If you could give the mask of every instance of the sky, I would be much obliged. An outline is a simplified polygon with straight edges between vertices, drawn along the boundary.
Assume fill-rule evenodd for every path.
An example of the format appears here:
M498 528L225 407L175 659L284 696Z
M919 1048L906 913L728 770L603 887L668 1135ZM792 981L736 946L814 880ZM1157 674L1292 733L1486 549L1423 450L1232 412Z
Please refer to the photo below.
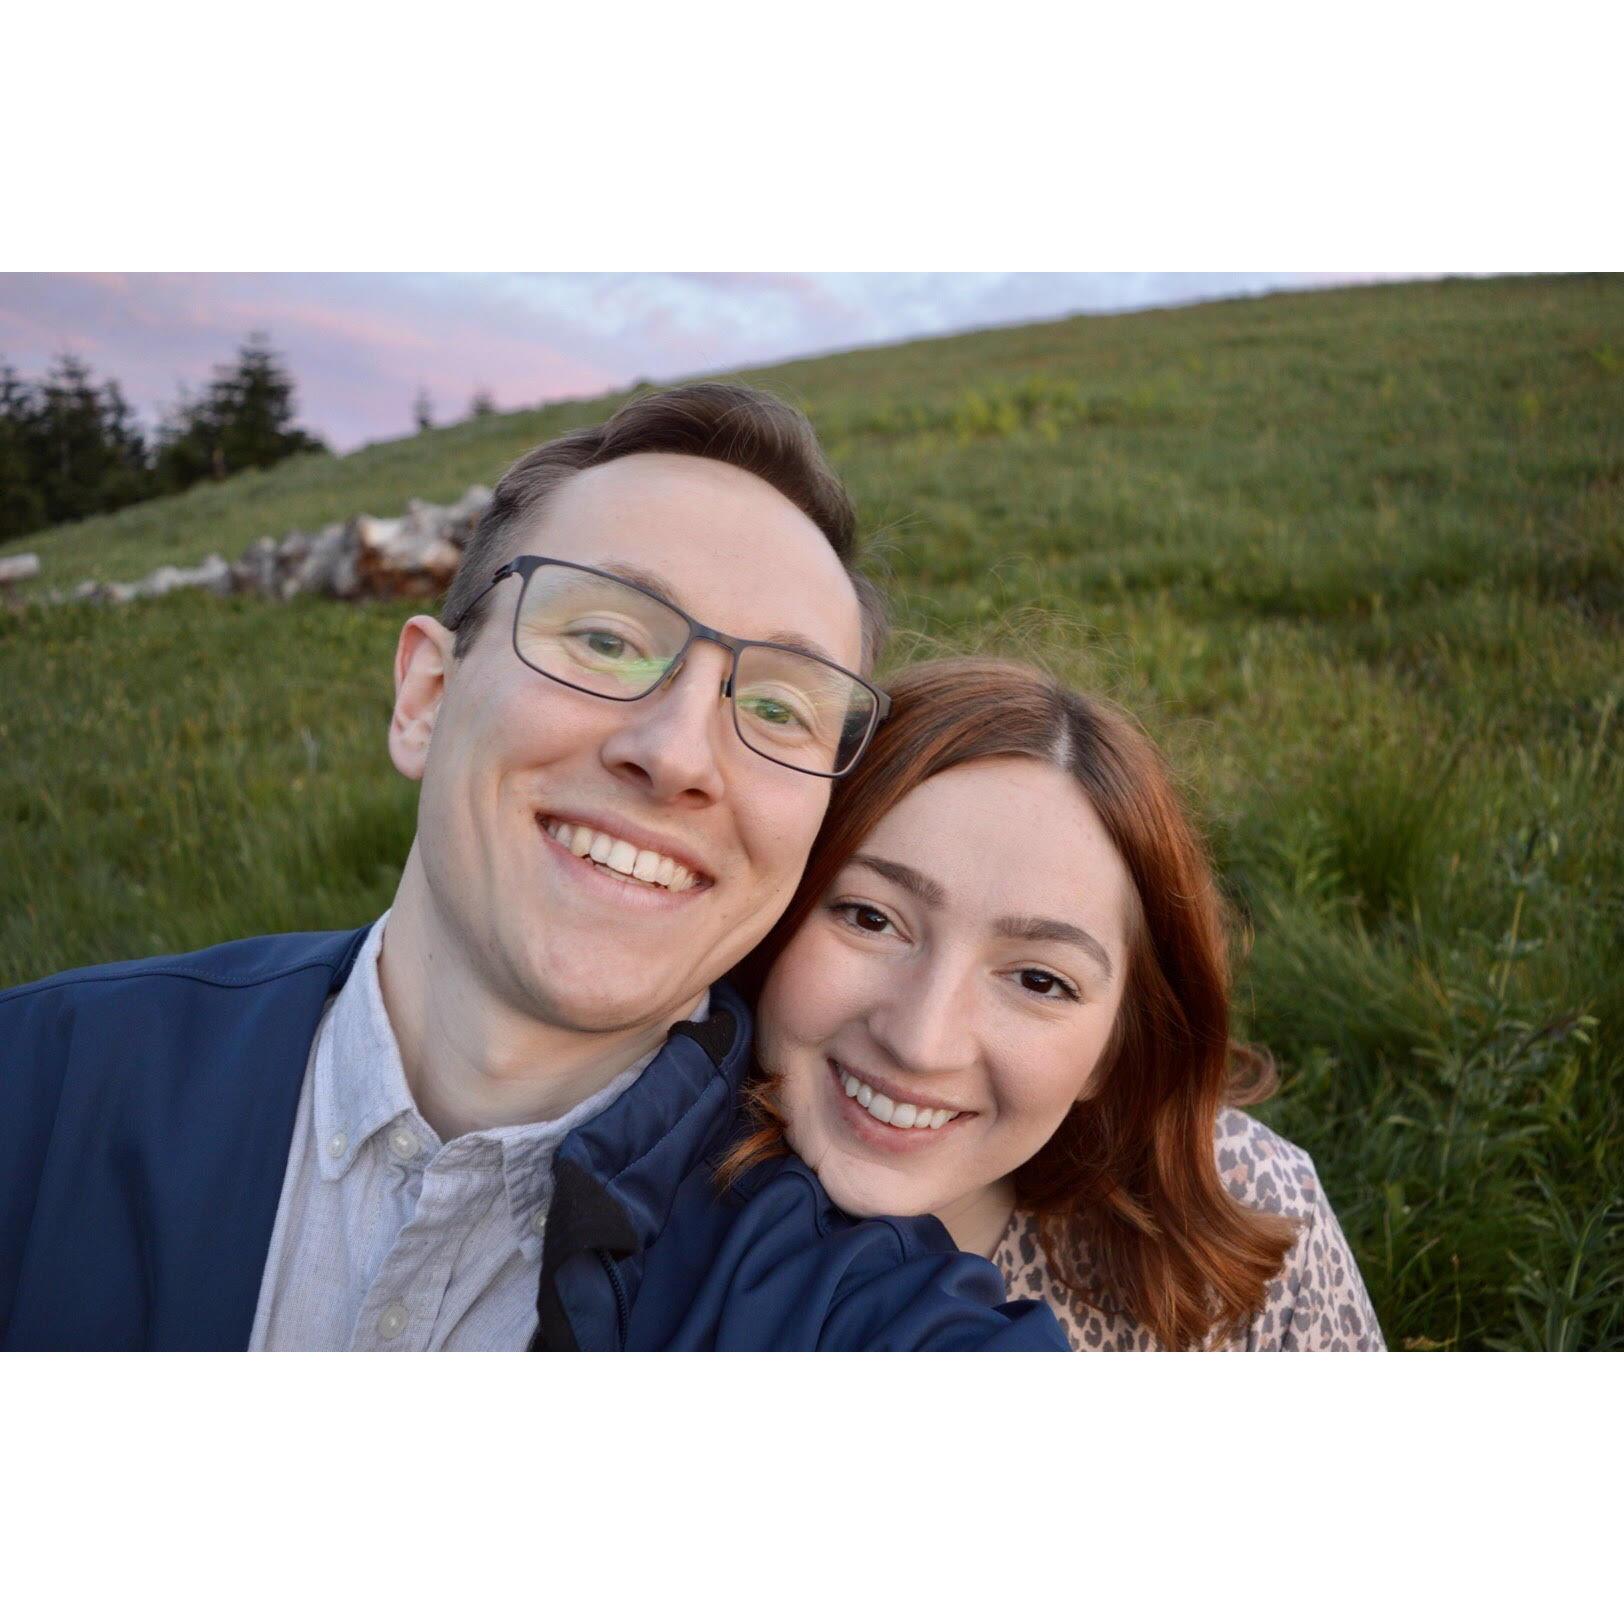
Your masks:
M298 421L340 451L412 432L414 399L425 390L438 423L465 417L475 391L487 391L502 410L603 393L642 379L660 381L911 338L1095 312L1119 311L1287 289L1407 277L1415 273L372 273L0 274L0 357L27 378L38 378L63 351L80 355L97 379L115 378L148 426L187 389L195 394L252 330L267 333L297 382Z

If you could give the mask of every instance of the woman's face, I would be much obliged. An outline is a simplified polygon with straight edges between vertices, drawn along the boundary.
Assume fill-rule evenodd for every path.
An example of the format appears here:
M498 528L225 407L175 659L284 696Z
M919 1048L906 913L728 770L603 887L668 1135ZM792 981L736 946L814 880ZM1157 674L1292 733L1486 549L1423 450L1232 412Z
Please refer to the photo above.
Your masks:
M1123 990L1131 881L1098 816L1073 778L1053 766L1023 758L996 758L949 769L916 788L878 825L778 958L759 1002L759 1052L766 1069L783 1077L789 1141L838 1206L855 1215L936 1213L965 1245L960 1224L997 1197L999 1184L1043 1146L1083 1091L1108 1040Z

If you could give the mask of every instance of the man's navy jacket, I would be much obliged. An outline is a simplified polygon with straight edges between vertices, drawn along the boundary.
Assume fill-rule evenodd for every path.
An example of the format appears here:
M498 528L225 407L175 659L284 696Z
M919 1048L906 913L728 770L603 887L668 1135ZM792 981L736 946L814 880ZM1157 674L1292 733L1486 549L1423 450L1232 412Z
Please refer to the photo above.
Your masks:
M0 994L0 1347L38 1349L239 1349L248 1346L313 1032L328 1000L343 985L367 932L257 937L185 955L77 970ZM1004 1303L1001 1277L986 1260L959 1253L935 1219L854 1221L833 1208L807 1167L791 1156L749 1170L726 1197L717 1194L711 1169L736 1129L736 1094L750 1057L750 1013L732 989L718 983L706 1022L678 1024L636 1084L559 1146L538 1287L536 1349L988 1348L1065 1350L1067 1341L1047 1307Z

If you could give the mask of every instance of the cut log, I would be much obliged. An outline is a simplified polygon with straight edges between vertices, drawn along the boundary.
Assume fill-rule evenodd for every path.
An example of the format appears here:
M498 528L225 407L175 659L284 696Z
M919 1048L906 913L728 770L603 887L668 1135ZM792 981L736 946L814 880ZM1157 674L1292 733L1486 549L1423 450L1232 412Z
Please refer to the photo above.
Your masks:
M279 592L284 599L303 594L344 595L337 590L342 575L347 583L346 556L349 549L345 526L334 523L312 537L302 538L308 544L279 584Z
M202 587L220 594L249 593L282 600L311 593L344 599L430 597L444 593L494 494L486 487L475 485L446 507L411 499L403 516L394 519L362 515L345 523L333 523L314 533L293 530L279 541L266 535L251 543L233 564L214 554L195 567L161 566L139 581L122 583L83 582L70 592L46 593L41 602L78 601L124 603L188 587ZM38 572L38 558L30 554L0 560L0 589Z
M232 569L235 591L271 597L276 596L278 543L268 535L257 540L247 548Z
M432 597L446 590L461 558L460 549L445 539L439 516L443 510L422 510L394 520L362 515L352 523L356 595L367 598Z
M124 602L132 599L164 596L177 589L201 587L222 595L229 594L233 586L231 566L219 554L212 554L202 563L193 567L161 566L139 581L112 588L115 602Z

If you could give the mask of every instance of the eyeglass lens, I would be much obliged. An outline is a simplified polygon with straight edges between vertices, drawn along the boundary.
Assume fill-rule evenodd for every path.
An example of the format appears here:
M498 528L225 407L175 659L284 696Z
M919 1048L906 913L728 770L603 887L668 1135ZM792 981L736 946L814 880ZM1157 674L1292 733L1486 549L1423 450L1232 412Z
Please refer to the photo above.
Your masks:
M526 664L563 683L607 698L629 700L650 693L668 674L688 638L688 623L670 608L636 587L563 564L542 564L531 572L518 608L516 649ZM876 704L873 692L837 668L793 651L751 646L740 652L733 697L735 724L742 741L762 755L783 765L825 774L838 774L851 764L867 738Z

